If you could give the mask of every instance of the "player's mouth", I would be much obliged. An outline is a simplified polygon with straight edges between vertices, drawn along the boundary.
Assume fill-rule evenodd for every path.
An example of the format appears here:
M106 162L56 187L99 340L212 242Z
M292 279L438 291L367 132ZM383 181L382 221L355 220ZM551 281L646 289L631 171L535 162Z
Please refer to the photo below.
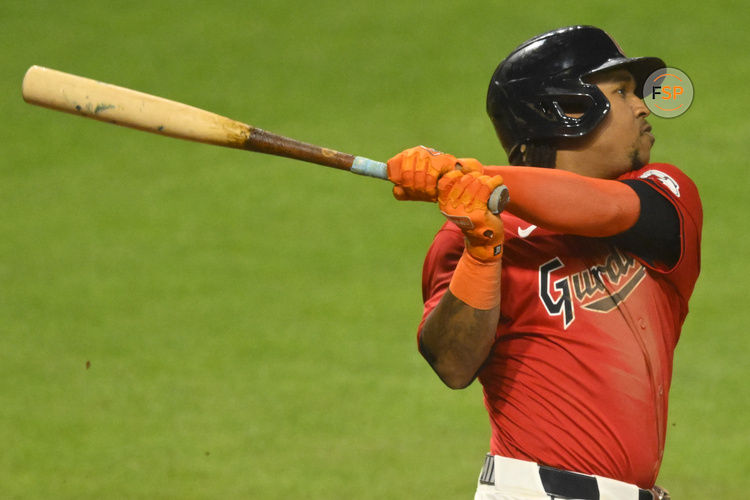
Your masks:
M650 139L652 144L655 142L655 138L651 131L652 130L652 126L650 124L646 123L644 127L643 127L641 131L641 135L645 135L646 136Z

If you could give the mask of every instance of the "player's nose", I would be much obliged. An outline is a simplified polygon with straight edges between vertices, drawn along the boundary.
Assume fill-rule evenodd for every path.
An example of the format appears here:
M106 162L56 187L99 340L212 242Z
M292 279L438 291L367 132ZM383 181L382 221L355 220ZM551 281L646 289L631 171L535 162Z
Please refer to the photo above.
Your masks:
M635 102L633 109L636 118L647 118L650 114L650 110L646 105L643 99L637 98L636 97Z

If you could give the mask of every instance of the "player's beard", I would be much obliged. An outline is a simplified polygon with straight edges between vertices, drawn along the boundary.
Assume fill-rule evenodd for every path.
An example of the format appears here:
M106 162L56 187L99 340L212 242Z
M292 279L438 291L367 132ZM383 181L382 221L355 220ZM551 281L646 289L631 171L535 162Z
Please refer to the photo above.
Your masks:
M630 162L631 170L638 170L648 163L650 159L650 145L644 146L643 142L646 137L642 133L638 140L634 144L631 152L629 156L630 158Z
M654 142L654 137L650 132L652 127L648 126L641 133L638 138L634 143L630 155L629 154L631 170L637 170L641 168L650 161L650 152Z
M630 156L631 166L631 170L634 171L639 169L645 165L645 163L642 159L639 150L636 148L634 148Z

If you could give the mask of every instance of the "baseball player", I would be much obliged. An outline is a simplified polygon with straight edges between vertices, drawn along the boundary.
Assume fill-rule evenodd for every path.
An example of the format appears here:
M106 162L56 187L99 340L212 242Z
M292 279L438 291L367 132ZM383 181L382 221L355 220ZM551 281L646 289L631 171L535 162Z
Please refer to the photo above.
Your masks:
M387 162L397 200L436 200L447 220L435 237L423 267L424 312L418 335L420 352L448 387L463 388L479 377L491 425L490 449L479 477L475 499L600 499L633 500L669 498L655 483L663 456L673 355L699 270L702 209L696 186L680 169L668 163L649 163L653 138L641 92L648 75L666 65L658 58L628 58L608 33L591 26L573 26L545 33L523 43L501 62L491 79L486 107L512 166L489 166L422 147L408 149ZM490 193L503 183L511 196L505 211L497 217L486 208Z

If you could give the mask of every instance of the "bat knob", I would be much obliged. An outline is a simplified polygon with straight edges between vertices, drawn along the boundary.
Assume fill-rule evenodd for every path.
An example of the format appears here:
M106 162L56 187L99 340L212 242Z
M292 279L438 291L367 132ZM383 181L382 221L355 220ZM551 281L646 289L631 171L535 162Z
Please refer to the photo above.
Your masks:
M490 195L488 201L487 206L491 213L497 215L501 213L505 208L510 198L509 191L505 185L502 185L495 188Z

